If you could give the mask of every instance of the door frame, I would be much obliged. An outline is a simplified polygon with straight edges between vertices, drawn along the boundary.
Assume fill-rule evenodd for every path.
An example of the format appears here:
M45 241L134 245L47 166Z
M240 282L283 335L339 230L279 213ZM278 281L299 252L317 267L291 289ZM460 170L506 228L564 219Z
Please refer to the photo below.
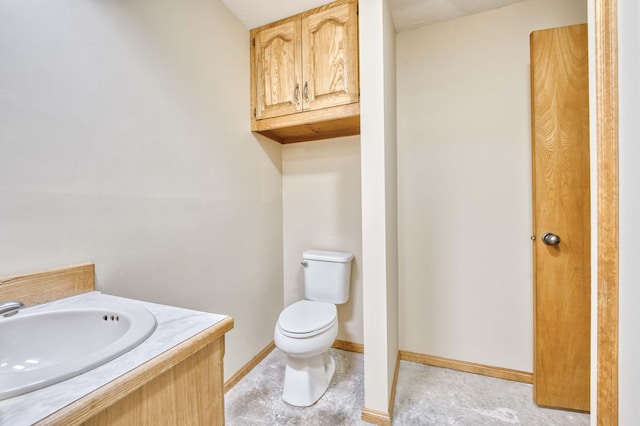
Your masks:
M618 237L619 215L618 122L618 53L617 0L594 0L595 22L595 46L597 161L597 290L597 425L618 425L618 370L619 252Z

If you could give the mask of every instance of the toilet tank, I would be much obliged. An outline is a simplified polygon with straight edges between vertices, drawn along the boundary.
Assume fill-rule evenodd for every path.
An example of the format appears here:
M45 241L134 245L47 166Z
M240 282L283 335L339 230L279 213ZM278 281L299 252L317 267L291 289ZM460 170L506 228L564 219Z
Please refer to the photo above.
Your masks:
M305 293L305 299L310 300L338 304L346 303L349 298L350 288L351 262L354 256L349 253L329 251L312 250L308 250L303 253Z

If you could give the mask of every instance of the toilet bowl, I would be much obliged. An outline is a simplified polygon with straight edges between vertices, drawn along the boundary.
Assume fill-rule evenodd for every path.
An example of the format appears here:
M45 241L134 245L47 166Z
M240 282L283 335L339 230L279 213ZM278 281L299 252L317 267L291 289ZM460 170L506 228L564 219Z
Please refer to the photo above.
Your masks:
M337 304L346 303L349 297L351 262L353 255L349 253L308 250L303 253L303 260L300 264L304 267L305 289L305 299L294 303L283 310L279 317L274 330L274 342L277 348L286 355L285 377L283 386L282 399L291 405L305 407L314 404L326 391L336 370L335 360L328 353L336 338L338 331Z
M335 361L328 353L336 338L338 331L337 311L335 305L328 303L303 300L289 306L281 313L274 332L274 341L279 350L287 355L282 399L291 405L303 407L312 405L324 394L335 372Z

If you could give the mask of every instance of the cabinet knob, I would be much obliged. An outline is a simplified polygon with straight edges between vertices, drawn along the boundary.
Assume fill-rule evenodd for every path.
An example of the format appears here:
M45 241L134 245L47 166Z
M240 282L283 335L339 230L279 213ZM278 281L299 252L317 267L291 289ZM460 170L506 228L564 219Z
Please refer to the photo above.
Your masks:
M303 94L305 99L305 102L309 103L308 92L308 82L305 82L303 90Z
M299 84L296 84L295 90L294 93L295 101L296 105L298 105L300 104L299 95Z

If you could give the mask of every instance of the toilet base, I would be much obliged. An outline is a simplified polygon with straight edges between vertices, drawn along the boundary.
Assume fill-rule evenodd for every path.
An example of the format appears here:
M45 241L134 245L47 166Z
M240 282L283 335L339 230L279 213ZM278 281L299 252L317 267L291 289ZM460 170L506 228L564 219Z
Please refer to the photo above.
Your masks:
M291 405L302 407L313 405L325 392L335 372L336 366L335 361L328 351L308 358L303 358L288 356L286 361L285 376L282 397L284 401Z

